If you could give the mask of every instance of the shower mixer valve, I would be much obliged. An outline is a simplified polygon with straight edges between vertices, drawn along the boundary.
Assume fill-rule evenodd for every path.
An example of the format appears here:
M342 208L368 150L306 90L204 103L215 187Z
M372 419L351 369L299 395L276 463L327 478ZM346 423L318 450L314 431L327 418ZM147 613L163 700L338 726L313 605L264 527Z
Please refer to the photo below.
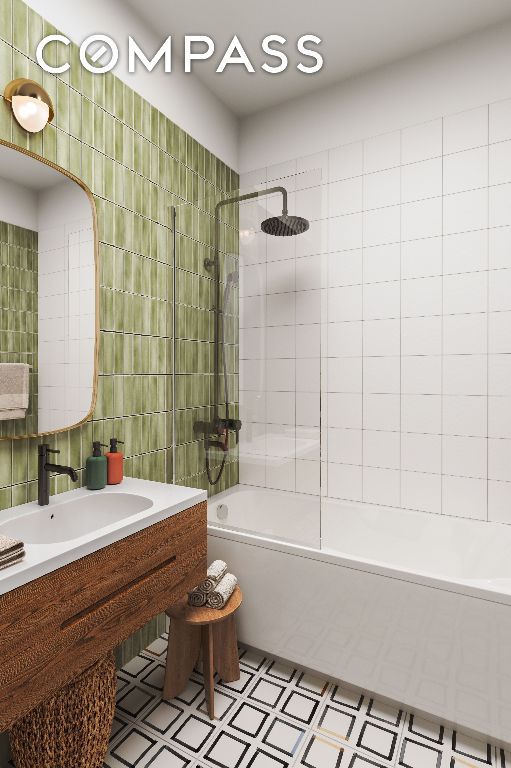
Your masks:
M204 436L206 443L206 447L217 448L227 453L229 446L229 433L234 431L237 446L239 442L239 433L243 423L239 419L225 418L219 418L212 422L195 422L194 429L195 434Z

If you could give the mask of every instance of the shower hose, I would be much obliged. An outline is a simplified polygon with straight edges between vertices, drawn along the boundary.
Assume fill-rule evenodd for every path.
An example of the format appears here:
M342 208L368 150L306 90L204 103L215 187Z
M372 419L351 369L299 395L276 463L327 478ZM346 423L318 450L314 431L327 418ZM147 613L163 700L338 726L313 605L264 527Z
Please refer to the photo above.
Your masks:
M236 273L230 273L227 278L223 299L223 310L221 313L221 335L223 372L225 411L225 418L227 422L230 418L229 409L229 393L225 336L225 312L227 308L232 286L237 283L238 279ZM205 462L207 478L210 485L215 486L220 481L225 467L227 456L227 446L223 453L222 460L216 477L213 477L210 454L212 447L206 437L205 450Z

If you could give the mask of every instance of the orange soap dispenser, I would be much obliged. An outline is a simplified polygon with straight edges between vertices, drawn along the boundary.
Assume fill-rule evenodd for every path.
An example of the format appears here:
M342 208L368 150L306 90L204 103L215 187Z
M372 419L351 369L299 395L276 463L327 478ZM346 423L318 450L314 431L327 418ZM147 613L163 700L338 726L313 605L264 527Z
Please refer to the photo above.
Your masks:
M105 454L107 461L107 481L109 485L113 485L120 484L123 479L123 467L124 457L122 453L118 451L117 444L125 444L116 438L110 438L110 450Z

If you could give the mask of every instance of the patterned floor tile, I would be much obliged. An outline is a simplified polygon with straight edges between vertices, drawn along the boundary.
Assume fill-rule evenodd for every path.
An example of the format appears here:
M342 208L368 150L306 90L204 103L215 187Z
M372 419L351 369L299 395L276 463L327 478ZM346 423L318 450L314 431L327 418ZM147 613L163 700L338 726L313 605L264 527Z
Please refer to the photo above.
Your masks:
M486 768L511 768L511 754L493 747L485 741L446 728L438 722L405 712L403 708L380 701L370 695L334 683L252 649L240 647L240 680L232 683L215 681L215 720L211 721L207 712L203 677L199 662L182 694L171 701L162 700L162 693L168 635L165 634L124 667L118 674L117 711L112 732L110 751L104 768Z

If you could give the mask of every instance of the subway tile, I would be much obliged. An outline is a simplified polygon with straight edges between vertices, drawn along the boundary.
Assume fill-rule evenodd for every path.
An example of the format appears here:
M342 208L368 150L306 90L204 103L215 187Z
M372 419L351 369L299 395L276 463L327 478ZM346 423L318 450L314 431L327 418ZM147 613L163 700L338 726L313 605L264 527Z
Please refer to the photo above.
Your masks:
M492 522L506 523L511 524L511 483L491 480L488 483L488 520Z
M400 376L401 362L399 357L395 356L387 356L383 357L365 357L363 365L363 384L364 392L370 394L385 394L394 393L396 394L400 392Z
M349 214L353 214L362 210L363 206L362 192L363 188L362 181L362 177L358 177L331 183L328 188L328 217L334 217Z
M443 270L444 274L451 274L464 273L483 270L488 268L488 232L485 230L475 231L456 234L444 237Z
M296 411L295 418L297 426L314 427L319 427L321 414L320 397L320 392L296 392Z
M488 321L486 313L479 313L477 314L472 314L445 316L443 319L443 350L445 354L483 354L487 352L488 348Z
M404 279L433 276L442 274L442 264L443 258L442 251L443 241L445 244L445 238L439 237L430 237L422 239L409 241L401 243L401 277Z
M363 248L363 259L359 262L361 266L363 260L363 278L365 284L396 280L400 280L401 264L401 250L399 243Z
M484 145L488 143L488 106L483 106L445 117L443 121L443 153L448 154Z
M497 226L492 221L496 222L505 217L505 213L502 213L503 199L506 195L502 192L495 194L494 190L502 190L502 187L490 189L490 201L488 205L488 189L484 188L445 196L443 200L443 232L447 235L481 229L491 226ZM488 208L490 212L488 217Z
M487 520L487 482L482 479L445 476L442 479L442 513L446 515L483 520Z
M505 481L511 481L511 440L503 438L490 438L488 441L488 477L490 480Z
M420 395L435 394L441 394L442 390L442 357L439 355L409 355L401 357L401 388L403 394L416 394Z
M401 212L401 206L396 205L370 211L365 211L363 215L363 243L364 247L368 247L398 242L400 238Z
M341 357L337 358L328 358L327 367L327 380L329 392L339 392L356 393L362 391L362 357L345 358Z
M511 438L511 398L506 396L499 397L491 396L488 399L488 437L493 438Z
M300 392L319 392L321 387L321 366L319 358L310 359L304 358L298 358L296 362L296 390Z
M488 276L486 272L479 272L475 273L456 275L445 275L443 281L443 310L446 315L453 314L485 312L487 310L488 294Z
M400 355L400 323L399 319L387 319L385 320L367 320L363 322L363 343L364 355L370 356L393 355Z
M329 357L347 357L358 356L362 354L362 321L353 321L351 322L328 323L327 346L327 353Z
M401 232L401 240L406 241L439 236L442 232L442 198L438 197L425 200L403 204L402 209Z
M338 498L355 501L362 501L362 467L344 464L334 463L328 463L328 496L334 498Z
M439 275L438 277L420 278L403 280L401 284L401 317L407 317L440 315L442 312L442 279Z
M490 271L489 276L489 312L511 310L511 269L502 269L495 271Z
M434 317L405 318L401 322L401 354L406 355L437 355L442 353L442 317Z
M445 355L443 359L443 393L449 395L487 395L488 363L486 355Z
M363 467L363 501L369 503L374 503L389 506L400 506L400 472L397 470L367 467Z
M401 146L401 138L399 130L390 133L379 135L364 141L363 169L366 174L398 166L400 162Z
M363 269L362 254L362 249L351 250L328 254L328 258L327 277L328 287L338 287L362 284Z
M442 451L443 473L447 475L452 475L461 477L484 478L487 476L488 449L487 439L483 437L463 437L444 435L442 442Z
M412 163L408 165L403 165L401 169L401 202L406 203L418 201L430 198L438 197L442 195L442 158L436 157L434 158Z
M397 205L401 202L401 188L400 169L398 167L373 173L366 173L363 178L363 209L368 210Z
M340 146L329 151L328 164L329 181L332 182L361 175L363 171L363 142L356 142L351 144Z
M488 191L489 199L489 216L488 227L494 227L506 226L511 224L511 213L510 209L511 201L511 184L507 183L496 186L490 187Z
M403 508L432 513L440 514L442 509L442 479L440 475L420 472L403 471L401 474L401 505Z
M352 429L342 429L328 428L328 458L330 462L360 465L362 464L362 430Z
M444 434L449 435L476 437L486 437L488 433L487 417L489 416L487 398L483 396L475 396L445 395L443 399L442 428Z
M328 219L328 235L329 251L332 252L357 249L362 246L362 213L355 213ZM313 253L318 251L310 251Z
M489 139L490 143L504 141L511 138L510 119L511 121L511 99L505 99L489 105Z
M511 311L490 312L488 322L489 327L488 334L488 351L493 354L502 353L507 353L511 352Z
M400 311L400 281L393 281L365 285L363 293L363 319L366 320L386 319L399 317Z
M491 269L511 268L511 227L500 227L495 229L490 229L488 233L488 246L489 252L488 267Z
M328 318L330 322L353 321L362 319L362 286L352 286L350 287L342 287L330 288L328 291Z
M403 432L401 448L402 452L402 469L417 472L441 474L441 445L442 437L438 434L419 434Z
M365 429L363 436L363 463L364 467L376 467L390 469L400 469L400 432L389 432L380 430L376 431Z
M507 354L490 354L488 357L488 394L491 396L511 396L511 355Z
M432 158L439 158L442 154L442 119L437 119L428 122L405 128L402 132L401 162L404 164L411 163L415 163Z
M488 185L488 148L484 146L448 155L443 158L443 192L445 195L477 189Z
M489 150L489 172L488 181L489 185L493 185L511 182L511 141L504 141L497 144L490 145Z
M364 394L363 403L363 425L364 429L384 430L390 430L399 431L400 427L400 397L396 394Z
M442 404L440 395L404 395L401 399L401 429L405 432L411 432L429 434L440 434L442 431Z

